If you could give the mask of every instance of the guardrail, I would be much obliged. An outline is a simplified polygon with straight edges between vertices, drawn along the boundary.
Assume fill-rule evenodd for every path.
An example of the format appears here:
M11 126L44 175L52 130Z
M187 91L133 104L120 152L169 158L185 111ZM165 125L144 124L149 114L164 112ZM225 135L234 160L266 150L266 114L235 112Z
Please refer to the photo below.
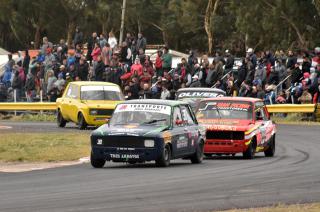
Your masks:
M0 111L52 111L57 109L56 104L55 102L42 102L30 103L22 102L19 102L15 103L0 103ZM315 113L320 116L320 104L316 105L317 104L275 104L273 105L267 105L268 111L270 113Z
M11 102L13 103L10 102L6 103L0 103L0 111L52 111L57 109L56 103L54 102L37 102L33 103L23 102L15 102L17 103Z
M314 113L316 108L316 105L314 104L276 104L272 105L267 105L268 111L270 113Z

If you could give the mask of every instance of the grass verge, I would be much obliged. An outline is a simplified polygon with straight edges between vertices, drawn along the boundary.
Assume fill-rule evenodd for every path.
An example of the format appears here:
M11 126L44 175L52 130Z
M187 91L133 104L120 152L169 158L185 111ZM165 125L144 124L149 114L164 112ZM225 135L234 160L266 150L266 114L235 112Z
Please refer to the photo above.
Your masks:
M305 204L287 205L280 205L269 207L258 208L244 209L238 209L223 211L224 212L319 212L320 210L320 203L315 203L313 204Z
M82 157L89 156L90 150L90 143L89 134L84 132L79 132L75 133L6 133L1 135L0 140L0 162L38 162L69 161L76 160Z
M284 117L283 118L282 114L274 114L271 118L275 123L280 124L285 124L302 125L320 125L320 122L312 121L312 117L308 116L305 115L307 114L291 113Z
M56 120L56 116L53 114L42 114L38 113L40 114L23 114L15 116L13 115L0 115L0 120L18 121L29 121L42 122L40 121L47 122L55 122Z

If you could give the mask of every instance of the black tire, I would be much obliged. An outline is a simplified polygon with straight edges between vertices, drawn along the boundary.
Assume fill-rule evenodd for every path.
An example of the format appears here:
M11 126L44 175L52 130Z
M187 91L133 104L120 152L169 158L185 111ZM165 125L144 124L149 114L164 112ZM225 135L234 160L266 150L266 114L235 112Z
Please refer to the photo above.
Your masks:
M169 146L167 145L166 145L160 158L156 160L156 166L161 167L168 167L170 164L171 154L171 150Z
M95 168L103 168L105 164L106 160L102 159L98 159L94 157L93 153L91 153L90 159L91 165Z
M86 128L88 125L86 122L84 117L82 113L79 113L78 118L78 128L81 130L87 129Z
M203 152L204 152L203 148L204 148L203 142L200 141L198 145L195 153L191 158L191 162L194 164L198 164L202 162L204 154Z
M67 122L63 117L59 109L57 112L57 123L58 127L62 127L61 128L65 127Z
M243 153L243 158L246 159L253 159L255 154L256 148L255 141L253 141L255 140L251 141L246 151L244 152Z
M265 156L268 157L273 157L275 153L275 136L273 136L270 141L270 143L268 149L264 151Z

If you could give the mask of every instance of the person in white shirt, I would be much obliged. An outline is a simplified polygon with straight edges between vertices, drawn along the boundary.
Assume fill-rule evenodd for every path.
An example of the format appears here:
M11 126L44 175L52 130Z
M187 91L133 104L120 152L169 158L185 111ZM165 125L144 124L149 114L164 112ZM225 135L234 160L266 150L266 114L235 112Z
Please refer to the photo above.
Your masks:
M113 32L111 31L109 34L108 42L112 50L113 49L117 46L117 40Z

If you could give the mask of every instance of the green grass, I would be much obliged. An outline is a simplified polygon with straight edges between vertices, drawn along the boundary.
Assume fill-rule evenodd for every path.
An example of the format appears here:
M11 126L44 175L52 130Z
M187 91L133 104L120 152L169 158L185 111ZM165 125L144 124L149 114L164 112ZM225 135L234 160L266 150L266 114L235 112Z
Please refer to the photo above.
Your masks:
M5 162L43 162L64 161L68 161L77 160L82 157L89 156L90 150L90 143L89 134L84 132L78 132L76 133L44 133L46 134L38 133L6 133L1 135L0 140L0 161Z
M224 212L319 212L320 210L320 205L319 203L315 203L313 204L305 204L287 205L281 205L281 204L276 206L259 208L243 209L238 209L223 211Z
M304 125L320 125L320 122L312 121L312 117L307 117L306 114L293 113L289 113L286 117L283 117L279 114L274 114L271 118L275 123L280 124L287 124Z
M42 114L38 113L40 114L24 114L15 116L13 115L0 116L0 120L20 121L29 121L42 122L40 121L47 122L55 122L56 120L56 115L52 114Z

